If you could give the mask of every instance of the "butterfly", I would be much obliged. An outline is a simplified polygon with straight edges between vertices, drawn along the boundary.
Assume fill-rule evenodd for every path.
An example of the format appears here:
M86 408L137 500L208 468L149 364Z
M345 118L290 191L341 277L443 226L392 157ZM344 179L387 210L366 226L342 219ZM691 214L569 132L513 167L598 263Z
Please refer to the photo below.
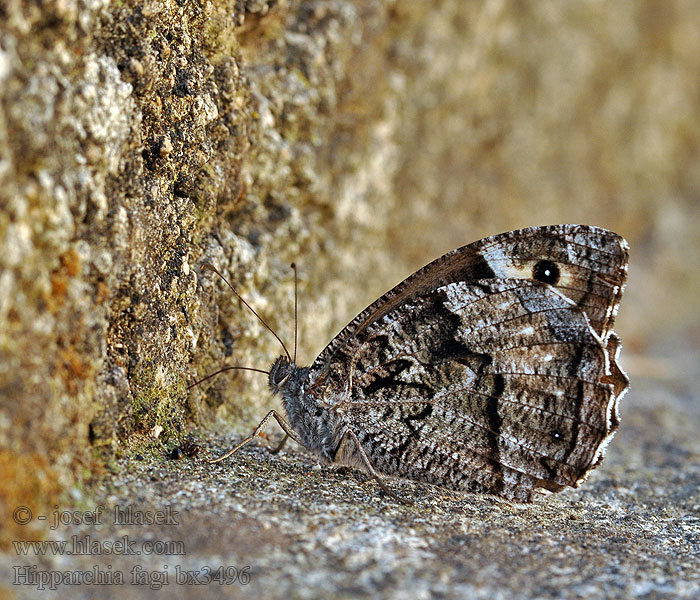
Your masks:
M224 459L257 436L270 418L275 418L288 435L324 461L361 468L381 481L386 474L437 484L460 491L488 493L516 502L532 502L536 495L579 486L602 460L607 445L620 424L618 404L630 383L617 361L621 345L613 326L627 277L628 243L619 235L595 226L555 225L523 229L489 237L446 253L413 274L359 313L327 346L309 367L299 366L287 351L274 362L268 374L270 390L281 396L286 418L272 410L247 439L213 463Z

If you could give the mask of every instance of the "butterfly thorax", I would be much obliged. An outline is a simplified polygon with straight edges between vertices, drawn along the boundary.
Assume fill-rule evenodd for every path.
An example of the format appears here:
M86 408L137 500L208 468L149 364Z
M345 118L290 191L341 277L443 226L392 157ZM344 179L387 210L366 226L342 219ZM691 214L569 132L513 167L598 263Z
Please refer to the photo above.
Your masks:
M269 377L269 386L274 394L281 394L283 403L290 424L298 434L301 441L306 448L329 461L333 461L342 434L337 420L330 411L321 407L318 400L314 395L307 393L307 382L310 369L306 367L300 367L284 356L280 356L271 367Z

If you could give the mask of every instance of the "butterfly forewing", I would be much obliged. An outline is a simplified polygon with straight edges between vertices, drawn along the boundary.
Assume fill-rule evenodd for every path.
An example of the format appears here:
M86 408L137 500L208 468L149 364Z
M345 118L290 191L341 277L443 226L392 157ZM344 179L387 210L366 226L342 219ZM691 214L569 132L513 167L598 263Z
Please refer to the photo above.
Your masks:
M564 225L529 229L490 237L447 254L417 272L362 312L337 336L312 365L308 381L315 397L357 435L367 456L377 471L431 481L463 490L484 490L516 500L531 500L534 488L554 490L577 485L600 460L602 449L617 425L617 401L628 382L614 361L618 339L606 346L626 277L627 249L623 238L600 228Z
M554 287L577 304L587 315L596 333L604 337L613 326L620 298L627 276L628 250L626 242L619 236L606 230L594 227L558 225L554 226L528 229L492 237L476 244L497 277L539 280Z

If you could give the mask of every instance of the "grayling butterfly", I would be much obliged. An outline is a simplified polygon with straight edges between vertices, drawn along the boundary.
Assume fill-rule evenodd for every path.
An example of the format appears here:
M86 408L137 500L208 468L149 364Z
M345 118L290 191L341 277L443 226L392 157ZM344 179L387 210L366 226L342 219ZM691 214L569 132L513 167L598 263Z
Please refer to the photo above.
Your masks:
M288 435L324 461L355 466L376 476L391 475L440 484L461 491L486 492L517 501L532 501L535 493L579 486L602 459L607 445L619 425L618 403L630 384L617 362L621 342L612 329L627 276L628 244L619 235L595 226L559 225L524 229L489 237L449 252L411 275L356 316L325 348L310 367L299 367L288 352L276 360L268 373L271 391L281 395L287 418L272 410L246 440L214 462L221 461L257 436L270 418L275 418Z

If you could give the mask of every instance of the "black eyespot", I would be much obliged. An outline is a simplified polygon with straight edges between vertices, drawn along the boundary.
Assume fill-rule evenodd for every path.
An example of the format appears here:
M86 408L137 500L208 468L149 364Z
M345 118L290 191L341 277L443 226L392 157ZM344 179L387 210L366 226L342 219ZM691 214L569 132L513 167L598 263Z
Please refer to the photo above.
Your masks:
M558 267L554 262L547 260L539 260L533 268L533 278L544 283L554 285L559 282L560 275L560 271Z
M556 430L552 430L550 433L551 438L554 440L559 440L562 438L562 434L558 431Z

